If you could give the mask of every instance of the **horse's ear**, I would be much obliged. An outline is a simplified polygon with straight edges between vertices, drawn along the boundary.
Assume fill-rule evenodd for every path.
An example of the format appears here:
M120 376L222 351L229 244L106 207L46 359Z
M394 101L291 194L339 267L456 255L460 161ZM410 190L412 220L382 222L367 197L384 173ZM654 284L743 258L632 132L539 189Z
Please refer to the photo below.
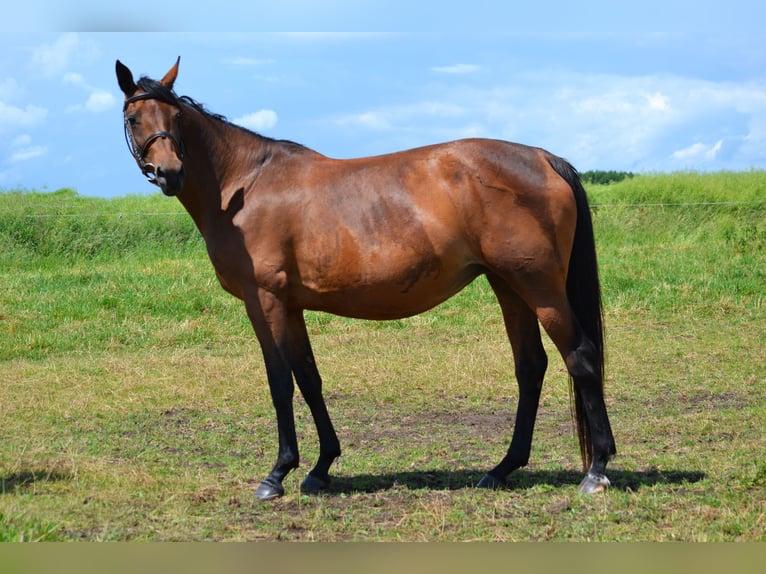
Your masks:
M178 74L178 69L180 61L180 55L172 68L167 72L160 82L164 86L172 90L173 86Z
M134 81L132 73L129 69L118 60L116 62L116 73L119 86L127 98L133 95L137 89L137 87Z

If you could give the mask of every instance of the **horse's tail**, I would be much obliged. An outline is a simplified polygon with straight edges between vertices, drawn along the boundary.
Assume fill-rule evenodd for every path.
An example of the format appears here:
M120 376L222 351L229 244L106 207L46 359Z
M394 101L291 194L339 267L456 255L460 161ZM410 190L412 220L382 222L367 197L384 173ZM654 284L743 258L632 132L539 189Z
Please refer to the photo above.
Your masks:
M595 346L595 359L598 364L594 366L599 383L603 389L604 373L604 357L605 353L604 340L602 303L592 218L587 197L577 170L565 160L554 156L549 156L548 160L553 169L568 183L573 192L577 210L577 219L567 279L567 295L571 309L584 334ZM574 387L570 376L570 395L574 396L573 416L575 420L584 469L588 470L593 458L593 450L590 426L586 416L581 396Z

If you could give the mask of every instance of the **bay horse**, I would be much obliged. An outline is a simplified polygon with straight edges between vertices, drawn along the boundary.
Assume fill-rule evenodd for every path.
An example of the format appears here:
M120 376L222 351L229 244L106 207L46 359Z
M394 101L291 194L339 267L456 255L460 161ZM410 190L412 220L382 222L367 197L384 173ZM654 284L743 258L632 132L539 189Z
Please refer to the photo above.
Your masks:
M398 319L421 313L452 297L477 277L485 275L498 300L512 350L519 393L512 440L504 458L476 486L501 489L512 471L528 463L542 383L548 362L541 339L541 323L567 365L574 402L573 411L585 475L578 488L585 493L600 492L609 485L604 469L616 450L603 395L604 344L600 287L592 222L588 202L577 171L564 160L539 148L489 139L467 139L374 157L345 160L332 159L293 142L263 137L210 112L193 99L174 93L180 57L159 82L143 76L135 83L132 72L118 60L115 74L124 97L124 130L129 147L142 173L166 195L178 197L200 231L221 287L243 301L262 351L278 428L278 455L274 467L253 493L257 499L267 500L284 495L283 478L300 463L293 411L294 381L312 413L319 439L319 459L300 486L304 492L317 492L330 484L329 468L342 451L322 394L322 384L304 322L304 309L370 320Z

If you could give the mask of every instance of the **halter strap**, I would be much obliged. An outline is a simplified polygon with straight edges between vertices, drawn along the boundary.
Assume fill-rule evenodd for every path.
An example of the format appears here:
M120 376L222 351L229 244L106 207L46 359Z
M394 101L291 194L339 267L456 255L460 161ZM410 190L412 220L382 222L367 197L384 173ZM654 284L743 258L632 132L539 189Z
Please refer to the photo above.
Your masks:
M127 109L128 105L137 101L141 100L152 99L156 99L156 96L154 96L148 92L143 92L138 94L137 94L130 97L125 100L123 108L123 114Z

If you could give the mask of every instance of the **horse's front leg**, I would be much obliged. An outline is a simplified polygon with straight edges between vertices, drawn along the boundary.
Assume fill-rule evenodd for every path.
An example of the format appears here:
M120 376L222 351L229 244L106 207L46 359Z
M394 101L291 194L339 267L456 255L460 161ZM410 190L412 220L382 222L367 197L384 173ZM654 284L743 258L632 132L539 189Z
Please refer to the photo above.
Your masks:
M287 315L284 304L274 294L261 290L258 295L246 299L246 308L262 350L273 404L276 412L279 450L276 462L271 472L260 484L253 495L260 500L268 500L284 495L282 483L286 475L299 464L299 453L294 421L293 402L294 387L288 349Z
M312 414L319 437L320 449L318 461L303 482L300 489L305 492L317 492L327 487L330 482L329 469L334 460L341 455L340 444L330 418L322 393L322 381L318 371L310 343L302 311L297 310L290 313L288 326L289 338L289 359L298 386Z

